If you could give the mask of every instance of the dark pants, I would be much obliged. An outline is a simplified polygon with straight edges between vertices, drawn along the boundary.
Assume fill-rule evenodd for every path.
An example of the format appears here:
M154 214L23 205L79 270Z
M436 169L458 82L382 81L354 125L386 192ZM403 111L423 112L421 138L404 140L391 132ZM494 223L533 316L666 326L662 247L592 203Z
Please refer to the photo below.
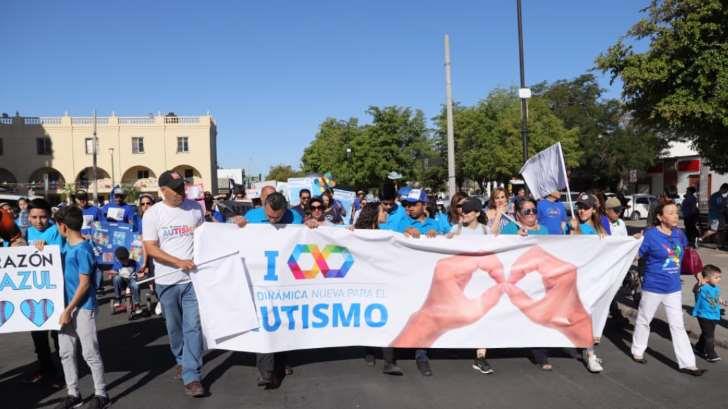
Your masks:
M55 349L55 354L58 355L59 348L58 337L58 331L32 331L31 334L35 350L40 367L39 371L47 375L55 375L57 371L53 362L53 357L50 346L49 335L53 338Z
M381 348L384 361L388 363L393 364L395 363L395 349L391 347L385 347ZM372 347L366 347L366 354L373 355L376 350L376 348Z
M547 349L543 348L535 348L531 350L536 364L542 366L548 364L548 353Z
M698 220L698 216L697 215L693 216L690 216L684 219L685 231L686 236L687 240L689 246L694 247L696 238L698 237L698 226L697 228Z
M709 359L718 357L714 347L714 334L716 325L718 321L706 319L698 317L698 321L701 328L701 334L694 348L700 352L704 353L705 357Z
M256 353L256 367L259 371L260 379L266 381L271 381L274 374L277 374L287 363L287 352L282 352L280 353Z

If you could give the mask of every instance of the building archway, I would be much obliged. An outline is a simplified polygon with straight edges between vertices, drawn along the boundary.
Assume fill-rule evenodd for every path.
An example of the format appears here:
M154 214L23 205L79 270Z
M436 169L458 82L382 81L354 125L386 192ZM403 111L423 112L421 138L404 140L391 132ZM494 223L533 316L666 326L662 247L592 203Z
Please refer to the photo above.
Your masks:
M150 168L143 166L133 166L125 171L122 176L121 183L128 186L133 186L144 192L151 192L157 190L157 182L156 180L157 176Z
M43 187L47 176L49 187L49 189L62 189L65 185L65 179L61 173L57 170L51 167L44 167L36 170L32 173L29 179L29 183L37 187Z
M77 176L75 182L77 188L82 189L88 189L93 183L93 167L87 167L80 171ZM96 169L96 177L97 181L108 180L110 185L110 178L109 173L102 168L98 167Z
M196 179L201 179L202 177L201 173L195 168L191 166L187 165L177 165L173 170L180 174L185 180L194 183Z
M17 184L17 179L14 174L7 169L3 168L0 168L0 185Z

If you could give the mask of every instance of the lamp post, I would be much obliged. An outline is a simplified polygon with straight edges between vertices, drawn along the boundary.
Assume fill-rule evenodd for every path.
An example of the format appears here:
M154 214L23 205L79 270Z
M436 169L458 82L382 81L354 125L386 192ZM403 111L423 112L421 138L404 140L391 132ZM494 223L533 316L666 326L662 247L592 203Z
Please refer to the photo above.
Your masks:
M111 165L111 182L112 190L115 185L115 177L114 158L114 148L109 148L110 153Z
M516 0L517 10L518 35L519 47L520 88L519 91L519 96L521 100L521 132L523 148L523 159L524 165L528 158L528 127L527 123L528 119L528 105L527 100L531 95L530 89L526 88L524 60L523 32L522 15L522 7L521 0Z

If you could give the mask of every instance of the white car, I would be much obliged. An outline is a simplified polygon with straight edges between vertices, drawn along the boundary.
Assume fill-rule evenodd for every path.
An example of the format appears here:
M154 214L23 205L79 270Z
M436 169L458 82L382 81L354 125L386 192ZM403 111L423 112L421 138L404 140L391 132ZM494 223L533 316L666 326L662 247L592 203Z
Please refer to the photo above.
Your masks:
M623 217L626 219L638 220L647 218L650 206L658 200L655 196L648 194L638 194L624 196L627 201Z

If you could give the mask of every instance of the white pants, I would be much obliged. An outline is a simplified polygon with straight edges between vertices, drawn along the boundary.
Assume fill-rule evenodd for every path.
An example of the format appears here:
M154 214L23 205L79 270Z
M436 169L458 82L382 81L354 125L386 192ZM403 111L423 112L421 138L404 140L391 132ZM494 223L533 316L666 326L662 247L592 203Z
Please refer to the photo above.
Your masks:
M82 308L77 308L72 315L71 322L63 327L59 334L59 352L69 395L80 396L78 388L78 371L76 351L76 342L80 339L82 355L86 363L90 369L95 389L95 396L107 396L104 378L104 369L97 338L95 315L95 310L89 310Z
M696 368L695 357L684 325L681 295L680 291L668 294L661 294L643 291L636 321L631 350L632 356L643 357L646 349L650 332L650 324L660 304L664 305L671 335L674 352L680 368Z

